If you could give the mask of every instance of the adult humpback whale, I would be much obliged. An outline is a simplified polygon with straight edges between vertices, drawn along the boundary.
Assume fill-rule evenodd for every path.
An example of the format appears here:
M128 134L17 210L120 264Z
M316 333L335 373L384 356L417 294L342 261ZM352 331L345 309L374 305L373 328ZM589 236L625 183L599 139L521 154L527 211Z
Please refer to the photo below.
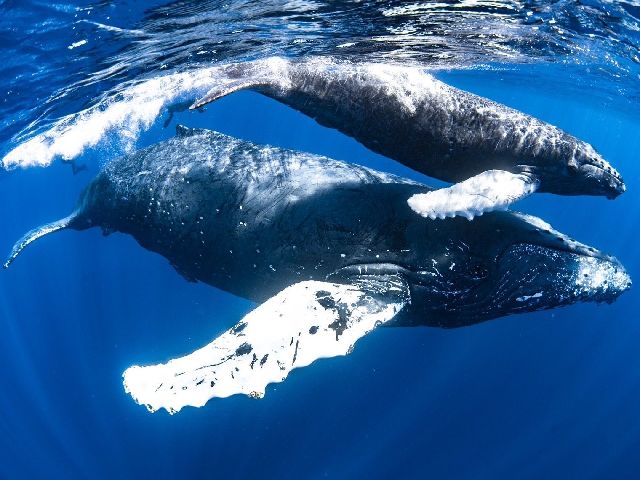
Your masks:
M101 227L105 233L118 231L130 234L145 248L163 255L187 279L201 281L262 304L234 327L194 354L159 365L129 368L124 375L125 389L152 411L161 408L174 412L186 405L202 406L208 399L242 393L261 397L268 383L282 381L291 369L307 365L316 359L349 353L355 341L380 324L458 327L514 313L550 308L580 301L611 302L631 284L620 262L557 232L537 218L506 212L492 212L471 222L458 218L435 221L415 215L406 204L406 197L431 190L418 183L324 157L246 142L210 131L179 128L176 137L109 163L84 191L74 213L64 219L32 231L16 244L5 267L32 241L56 230Z
M424 216L438 218L461 215L470 219L487 211L504 209L512 203L536 191L568 195L604 195L613 199L625 190L622 178L590 145L547 123L495 102L455 88L437 80L419 68L382 64L339 61L324 57L301 60L289 60L277 57L241 63L222 65L211 72L216 86L190 108L197 108L237 90L251 89L277 100L314 118L320 124L337 129L354 138L370 149L434 178L455 183L452 187L412 197L409 202L412 209Z

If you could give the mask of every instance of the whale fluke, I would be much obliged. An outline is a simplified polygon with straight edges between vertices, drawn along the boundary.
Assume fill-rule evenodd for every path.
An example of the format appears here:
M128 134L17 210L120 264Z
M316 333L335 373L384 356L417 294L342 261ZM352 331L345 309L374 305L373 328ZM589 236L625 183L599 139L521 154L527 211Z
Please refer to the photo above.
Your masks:
M152 412L164 408L172 415L186 406L202 407L212 397L222 398L237 394L244 394L254 398L263 398L267 384L283 381L292 369L307 366L319 359L346 355L351 352L356 341L380 325L394 318L409 301L409 289L407 283L397 276L389 278L381 290L379 282L368 289L366 278L350 285L315 281L304 281L288 287L252 311L233 327L202 348L186 356L171 360L165 364L129 367L123 374L123 384L126 392Z
M54 222L46 224L30 231L15 243L9 256L3 265L3 268L6 269L11 265L16 258L23 250L27 246L36 240L48 234L68 228L76 218L76 211L70 215L64 218Z

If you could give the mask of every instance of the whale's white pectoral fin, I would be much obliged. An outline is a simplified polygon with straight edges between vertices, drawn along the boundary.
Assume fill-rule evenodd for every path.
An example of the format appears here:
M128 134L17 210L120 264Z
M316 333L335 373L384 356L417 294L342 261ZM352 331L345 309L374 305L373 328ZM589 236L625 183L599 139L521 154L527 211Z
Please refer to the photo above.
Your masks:
M222 81L214 87L203 97L195 101L189 108L191 110L199 108L207 104L240 90L251 89L267 84L266 83L254 80L240 79L232 79L230 80Z
M487 212L497 210L503 210L513 203L535 192L538 187L538 182L535 178L525 174L516 174L500 170L489 170L450 187L412 196L408 200L408 204L416 213L431 219L462 216L470 220Z
M408 288L404 280L397 279L381 289L379 282L374 288L368 289L364 280L351 285L312 281L301 282L287 288L258 307L243 318L239 323L204 347L186 356L171 360L167 363L149 366L132 366L123 373L124 389L140 404L144 404L151 412L164 408L173 414L185 406L202 406L212 397L226 397L236 394L244 394L257 398L263 397L267 384L283 381L294 368L306 366L318 359L349 354L356 341L378 326L392 319L409 300Z

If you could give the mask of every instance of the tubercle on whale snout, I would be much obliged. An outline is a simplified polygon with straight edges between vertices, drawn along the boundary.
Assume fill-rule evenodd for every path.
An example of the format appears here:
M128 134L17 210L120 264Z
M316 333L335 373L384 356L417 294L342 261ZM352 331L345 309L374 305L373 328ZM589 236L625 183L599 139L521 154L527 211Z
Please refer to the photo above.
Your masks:
M599 195L603 195L610 199L613 199L625 192L626 188L624 181L620 173L595 150L590 144L578 140L577 146L568 163L570 181L574 183L578 189L582 186L586 194Z
M603 188L604 194L608 199L612 200L616 198L626 191L626 186L620 174L611 168L613 167L604 168L596 166L596 168L590 165L585 167L585 170L591 170L595 169L595 174L600 175Z
M523 302L522 298L531 299L546 296L549 303L543 308L551 308L555 306L567 305L581 301L601 302L611 303L632 286L632 280L620 262L614 257L596 251L568 250L559 250L552 247L533 245L518 245L511 248L501 256L502 269L509 271L516 280L514 291L522 289L523 279L529 275L533 278L529 294L516 298L516 302ZM521 274L513 275L515 267ZM535 296L539 289L540 295Z

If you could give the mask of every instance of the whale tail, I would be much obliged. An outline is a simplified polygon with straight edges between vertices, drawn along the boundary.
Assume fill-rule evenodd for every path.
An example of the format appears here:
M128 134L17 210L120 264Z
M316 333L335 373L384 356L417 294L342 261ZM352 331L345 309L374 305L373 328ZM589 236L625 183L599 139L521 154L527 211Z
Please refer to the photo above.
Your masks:
M27 246L36 240L46 235L71 227L77 216L77 212L75 212L70 215L57 221L43 225L26 233L22 238L15 243L9 256L3 265L4 269L8 268L16 258L24 249Z

